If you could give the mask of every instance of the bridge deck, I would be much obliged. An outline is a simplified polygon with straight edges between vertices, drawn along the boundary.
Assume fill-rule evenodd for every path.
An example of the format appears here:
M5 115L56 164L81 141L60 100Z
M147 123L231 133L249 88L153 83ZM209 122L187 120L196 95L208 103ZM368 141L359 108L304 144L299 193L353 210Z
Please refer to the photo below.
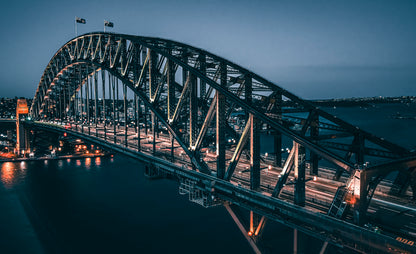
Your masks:
M278 199L272 198L271 194L280 174L281 168L274 165L269 171L268 165L272 165L272 160L266 159L261 164L261 173L262 183L260 191L252 191L249 187L249 178L248 161L243 159L229 183L215 178L216 167L212 167L213 175L211 176L193 170L192 166L185 156L179 145L175 143L175 160L171 162L170 139L165 133L159 133L159 137L156 136L157 144L155 154L152 150L152 139L142 131L140 135L140 151L138 151L137 139L138 135L134 129L127 130L127 143L125 143L125 132L123 127L118 127L116 133L108 131L104 140L104 126L86 126L44 123L43 122L30 123L34 127L69 133L78 136L106 147L126 154L152 164L174 175L199 182L204 190L217 196L224 200L234 203L285 224L311 234L319 233L319 237L323 240L332 238L332 242L356 249L364 249L377 246L385 252L384 245L404 250L413 250L413 246L405 245L394 239L398 236L392 233L403 231L399 228L387 228L382 236L344 221L339 221L326 215L338 186L343 184L344 176L339 183L330 179L335 172L328 168L322 170L316 181L307 181L306 207L302 208L292 204L293 196L293 185L286 185ZM383 189L390 184L386 181L377 189L375 198L370 208L373 213L380 211L389 211L390 216L402 216L403 220L412 221L406 230L410 232L416 232L416 219L416 207L409 206L404 199L389 196ZM215 155L209 152L205 154L208 160L215 160ZM353 247L352 241L357 244L357 240L362 245ZM109 130L113 130L112 126L106 126ZM349 235L356 230L356 235ZM344 238L348 232L349 238ZM232 154L227 154L228 159ZM379 245L380 240L383 244Z

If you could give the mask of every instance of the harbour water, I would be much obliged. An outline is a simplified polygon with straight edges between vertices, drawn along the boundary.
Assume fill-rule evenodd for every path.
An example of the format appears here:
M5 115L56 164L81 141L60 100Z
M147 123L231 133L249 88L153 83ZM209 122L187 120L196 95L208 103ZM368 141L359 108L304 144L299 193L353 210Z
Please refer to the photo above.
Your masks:
M147 180L143 174L143 166L135 160L122 156L115 156L115 158L100 158L58 161L13 162L1 163L1 183L6 190L2 194L12 198L17 196L24 208L37 236L47 252L58 253L202 253L221 253L232 243L232 250L241 253L250 253L249 246L223 207L205 209L188 201L186 197L179 195L177 184L169 180ZM17 246L5 246L12 252Z
M178 195L178 184L174 181L166 179L151 180L144 177L142 163L119 154L113 157L22 162L8 162L0 163L0 197L3 203L0 233L0 253L26 253L30 245L30 253L252 253L251 248L224 207L220 206L207 209L188 201L187 196ZM396 142L410 149L416 146L415 132L416 120L391 118L399 111L403 115L416 113L416 105L400 105L378 105L368 108L340 108L328 110L362 128ZM283 225L271 223L264 234L266 239L278 253L291 253L293 246L293 231ZM318 253L321 243L310 236L303 239L308 247L305 253ZM342 250L331 247L327 253L337 253Z

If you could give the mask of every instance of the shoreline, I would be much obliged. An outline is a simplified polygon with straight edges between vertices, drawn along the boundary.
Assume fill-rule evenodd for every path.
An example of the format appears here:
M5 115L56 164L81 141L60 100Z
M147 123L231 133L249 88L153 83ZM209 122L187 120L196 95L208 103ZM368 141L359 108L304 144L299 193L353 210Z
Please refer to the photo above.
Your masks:
M30 158L19 158L7 159L9 158L4 159L0 158L0 163L5 162L12 162L31 161L50 160L56 160L73 159L92 158L98 157L102 157L111 156L111 154L93 154L89 155L79 155L75 156L71 155L58 156L50 157L46 156L42 157Z

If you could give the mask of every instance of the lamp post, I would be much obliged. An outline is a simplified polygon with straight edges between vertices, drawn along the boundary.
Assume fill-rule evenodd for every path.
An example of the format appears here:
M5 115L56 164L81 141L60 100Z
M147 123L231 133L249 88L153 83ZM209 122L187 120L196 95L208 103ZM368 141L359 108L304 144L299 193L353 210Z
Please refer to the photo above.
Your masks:
M75 18L74 24L75 32L76 38L77 36L77 23L86 24L86 20L82 18L76 17Z
M106 27L110 27L113 28L114 27L114 23L109 21L104 20L104 33L106 29Z

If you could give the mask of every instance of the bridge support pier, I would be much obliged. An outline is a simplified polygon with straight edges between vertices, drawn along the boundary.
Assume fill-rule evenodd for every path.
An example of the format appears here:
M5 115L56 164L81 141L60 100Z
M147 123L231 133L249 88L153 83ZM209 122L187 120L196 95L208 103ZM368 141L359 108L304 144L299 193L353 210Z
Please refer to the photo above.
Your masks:
M23 126L22 122L26 117L28 113L28 108L27 104L26 99L18 99L17 103L16 112L16 144L16 148L17 152L19 155L23 154L29 150L30 150L29 133L29 131Z

